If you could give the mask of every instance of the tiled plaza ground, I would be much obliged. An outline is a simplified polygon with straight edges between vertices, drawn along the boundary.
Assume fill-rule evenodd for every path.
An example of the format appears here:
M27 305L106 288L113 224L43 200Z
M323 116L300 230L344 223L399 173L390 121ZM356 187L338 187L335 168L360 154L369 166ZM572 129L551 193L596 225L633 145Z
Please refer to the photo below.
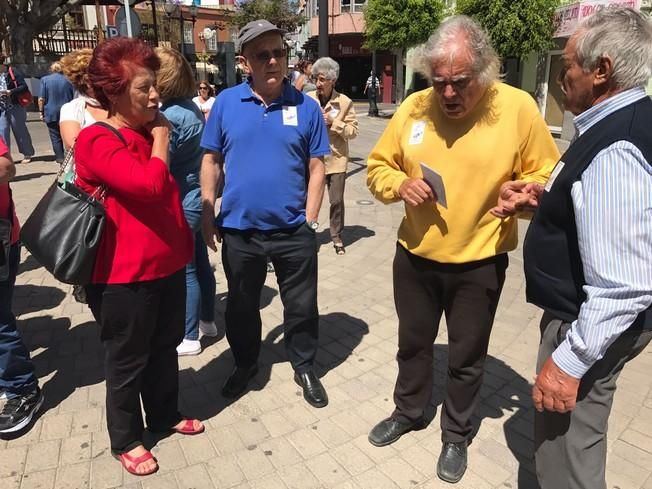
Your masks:
M327 409L315 410L303 401L284 354L282 339L282 309L273 275L268 276L261 303L264 326L261 368L248 394L233 402L226 402L218 392L233 363L225 338L204 342L205 350L200 356L180 359L181 405L185 413L206 419L206 433L195 437L171 436L158 442L153 450L162 468L157 475L140 479L126 474L109 453L103 407L104 389L98 329L87 308L73 301L70 287L61 285L24 252L13 303L21 331L32 352L46 398L42 413L28 433L11 440L0 440L0 488L129 488L346 489L451 488L435 477L435 462L440 450L439 413L446 363L446 332L443 324L435 347L435 388L429 427L407 435L391 447L375 448L366 441L369 428L392 411L392 391L396 373L396 318L392 300L391 267L397 227L402 217L402 205L385 206L373 201L365 186L364 158L388 121L360 116L361 135L352 145L353 158L346 187L346 256L335 256L326 229L318 233L321 240L319 290L321 346L317 364L331 400ZM537 349L539 311L525 302L520 248L510 255L510 267L492 337L481 403L476 420L480 427L469 451L469 470L457 487L467 489L537 489L532 460L532 409L529 395ZM650 348L628 366L621 377L610 426L608 480L610 489L652 489L652 352ZM39 161L20 167L13 188L19 216L24 220L55 175L54 162ZM225 285L219 255L211 254L218 282L218 324L222 332ZM29 122L39 154L51 154L44 124ZM327 208L324 204L319 222L327 223Z

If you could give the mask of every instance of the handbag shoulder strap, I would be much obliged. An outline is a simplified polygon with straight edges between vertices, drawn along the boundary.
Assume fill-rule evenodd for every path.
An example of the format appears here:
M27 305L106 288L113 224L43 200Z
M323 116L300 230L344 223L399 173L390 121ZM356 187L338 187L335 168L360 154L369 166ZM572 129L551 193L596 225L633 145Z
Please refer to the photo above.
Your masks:
M117 136L125 146L128 146L127 142L122 134L116 128L109 124L103 121L97 121L94 125L98 125L107 129Z

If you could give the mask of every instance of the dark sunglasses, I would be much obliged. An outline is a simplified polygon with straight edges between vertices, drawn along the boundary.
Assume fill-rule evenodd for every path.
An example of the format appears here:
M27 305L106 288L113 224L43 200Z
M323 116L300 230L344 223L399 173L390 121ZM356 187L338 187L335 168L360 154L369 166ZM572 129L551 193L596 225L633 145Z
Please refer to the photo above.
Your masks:
M200 86L199 89L202 90L208 90L208 87L206 86Z
M277 49L260 51L254 54L253 58L262 63L268 63L272 58L277 59L285 58L287 54L287 50L283 48L279 48Z

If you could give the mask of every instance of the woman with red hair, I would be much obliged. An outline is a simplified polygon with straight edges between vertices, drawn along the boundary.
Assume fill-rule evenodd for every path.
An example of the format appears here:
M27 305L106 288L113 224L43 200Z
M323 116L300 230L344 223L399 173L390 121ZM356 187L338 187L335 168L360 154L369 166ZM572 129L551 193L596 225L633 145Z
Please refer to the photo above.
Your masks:
M192 237L183 214L178 188L168 168L170 125L160 113L155 73L160 63L152 49L136 39L115 38L98 45L88 68L89 85L101 106L108 111L107 124L97 124L84 128L79 134L75 149L77 184L87 192L105 194L106 224L98 251L91 284L86 286L88 303L101 329L101 338L105 347L106 415L112 453L119 459L126 470L134 475L147 475L158 470L157 461L142 443L144 427L141 411L141 399L148 429L155 432L174 431L184 434L199 434L205 429L201 421L184 419L178 412L178 365L176 347L184 337L185 287L185 266L191 258L193 250Z

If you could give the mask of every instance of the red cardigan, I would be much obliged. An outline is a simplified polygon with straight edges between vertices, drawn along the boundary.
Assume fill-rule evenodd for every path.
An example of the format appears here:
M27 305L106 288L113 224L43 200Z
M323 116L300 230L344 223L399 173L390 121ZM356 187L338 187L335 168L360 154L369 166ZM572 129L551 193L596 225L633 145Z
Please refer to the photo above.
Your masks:
M92 279L92 283L133 283L165 277L181 269L191 260L193 251L193 238L183 213L179 191L175 181L162 160L151 156L152 140L150 136L128 128L121 128L120 132L127 142L127 146L114 134L104 127L92 125L80 131L75 148L76 184L90 194L102 183L107 189L104 203L107 217L101 242L98 251Z

